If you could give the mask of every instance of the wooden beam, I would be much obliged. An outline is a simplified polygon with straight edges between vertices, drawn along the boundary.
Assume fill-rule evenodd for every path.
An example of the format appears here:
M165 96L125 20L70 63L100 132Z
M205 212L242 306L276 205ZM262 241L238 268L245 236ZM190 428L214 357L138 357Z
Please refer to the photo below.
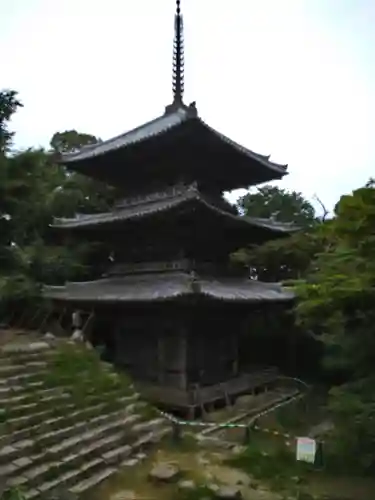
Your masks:
M89 338L86 339L86 335L85 335L90 325L90 328L92 324L95 319L95 313L94 309L92 309L82 329L82 334L84 339L89 341L91 343Z
M27 315L29 311L29 309L25 308L25 309L22 314L21 314L19 318L15 323L14 328L21 328L22 325L24 320Z

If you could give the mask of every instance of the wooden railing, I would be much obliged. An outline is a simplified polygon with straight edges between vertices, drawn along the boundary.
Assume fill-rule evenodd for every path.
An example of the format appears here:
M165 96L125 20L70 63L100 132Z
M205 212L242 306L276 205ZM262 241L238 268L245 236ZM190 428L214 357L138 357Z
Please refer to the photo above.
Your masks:
M268 368L261 371L252 373L247 373L223 383L217 384L207 387L201 387L197 386L189 390L174 388L137 382L137 389L148 399L156 403L159 403L174 408L185 408L196 407L221 400L225 400L226 397L248 392L256 388L269 384L277 378L278 372L276 368Z
M158 272L171 271L197 272L205 275L220 276L231 276L235 277L248 275L248 271L244 268L234 268L228 264L202 261L196 261L192 259L180 259L177 260L149 262L127 263L121 264L123 263L114 264L106 274L108 276Z

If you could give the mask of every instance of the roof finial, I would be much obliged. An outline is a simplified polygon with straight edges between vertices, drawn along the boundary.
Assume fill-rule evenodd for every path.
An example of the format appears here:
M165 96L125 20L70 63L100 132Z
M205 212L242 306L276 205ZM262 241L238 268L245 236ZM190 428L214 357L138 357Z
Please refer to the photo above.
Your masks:
M173 62L173 87L172 85L174 99L173 100L173 104L181 105L183 103L184 83L184 50L183 27L183 20L180 7L180 0L176 0L175 28L174 39Z

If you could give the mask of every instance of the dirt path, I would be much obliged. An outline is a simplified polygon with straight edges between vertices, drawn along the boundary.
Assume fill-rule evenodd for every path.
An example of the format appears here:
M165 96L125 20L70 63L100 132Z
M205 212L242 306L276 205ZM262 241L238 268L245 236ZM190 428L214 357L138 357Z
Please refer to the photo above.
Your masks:
M101 486L90 496L90 500L178 500L184 498L178 485L178 481L171 483L157 484L149 480L148 476L150 471L155 463L170 463L178 466L181 472L181 480L193 481L197 487L201 485L233 486L240 489L244 500L281 500L286 498L295 499L296 495L286 493L282 494L272 491L266 484L235 468L224 463L226 458L231 455L231 451L199 450L182 451L166 448L157 451L146 459L142 464L132 469L122 471ZM309 476L304 484L303 490L308 492L314 498L326 498L330 500L373 500L375 496L375 481L361 478L328 478L318 473ZM198 500L201 496L193 497Z
M178 465L181 472L181 479L193 481L197 485L237 486L241 489L244 500L281 500L281 496L255 484L248 475L236 469L221 464L226 456L222 453L211 451L199 451L189 452L170 450L158 450L154 455L147 458L143 464L131 470L121 472L97 489L91 499L96 500L177 500L182 497L177 483L169 484L156 484L148 480L148 475L154 463L170 463Z

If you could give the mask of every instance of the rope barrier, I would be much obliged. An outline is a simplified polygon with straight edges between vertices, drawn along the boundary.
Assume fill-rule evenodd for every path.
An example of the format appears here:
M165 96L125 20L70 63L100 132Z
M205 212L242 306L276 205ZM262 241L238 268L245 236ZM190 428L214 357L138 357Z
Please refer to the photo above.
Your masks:
M263 428L253 424L261 417L285 405L303 397L306 394L299 394L295 396L275 405L268 409L261 412L250 418L249 422L245 423L231 423L227 422L221 423L212 422L190 421L180 419L168 413L158 410L160 415L167 419L176 425L195 427L217 427L218 429L223 428L238 428L247 429L250 427L255 430L265 432L284 437L288 439L292 438L291 434L279 432L275 430Z

